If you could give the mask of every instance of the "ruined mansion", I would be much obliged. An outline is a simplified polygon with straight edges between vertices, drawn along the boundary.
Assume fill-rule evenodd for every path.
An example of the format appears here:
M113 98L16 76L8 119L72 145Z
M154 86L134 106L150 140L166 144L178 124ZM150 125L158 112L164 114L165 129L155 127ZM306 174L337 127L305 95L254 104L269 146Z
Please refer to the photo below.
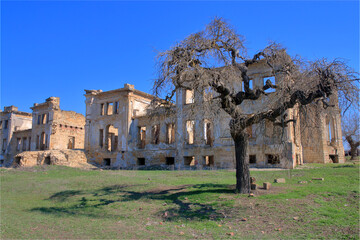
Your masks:
M150 117L147 110L155 96L135 89L133 85L125 84L123 88L103 92L102 90L85 90L86 116L72 111L60 110L60 98L50 97L43 103L32 105L32 113L22 112L13 106L5 107L0 113L1 149L0 164L4 166L54 164L74 166L80 162L125 169L133 169L152 166L159 166L171 169L235 169L235 151L229 128L229 118L224 112L213 120L202 114L188 114L192 107L204 101L203 95L188 89L177 90L172 114L161 114L154 118ZM345 161L341 130L341 118L336 95L331 98L336 107L323 109L309 120L298 117L296 122L292 122L284 129L266 121L249 129L249 162L251 167L269 167L292 168L303 163L341 163ZM254 86L261 86L266 78L275 81L277 76L270 76L266 68L255 66L251 71ZM288 116L297 116L298 109L294 108L287 111ZM253 106L244 105L244 111ZM315 104L308 108L321 108ZM241 83L233 88L241 89Z

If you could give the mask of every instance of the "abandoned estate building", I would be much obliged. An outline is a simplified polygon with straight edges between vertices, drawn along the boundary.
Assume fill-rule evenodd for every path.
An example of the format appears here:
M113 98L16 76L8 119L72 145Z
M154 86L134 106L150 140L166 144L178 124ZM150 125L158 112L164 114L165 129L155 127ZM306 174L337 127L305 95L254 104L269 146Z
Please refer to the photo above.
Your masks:
M50 163L52 155L57 154L56 152L47 150L84 149L85 117L81 114L71 111L65 111L60 109L60 99L57 97L50 97L43 103L37 104L36 102L31 108L33 113L20 112L17 107L12 106L4 108L4 112L0 112L1 119L0 119L2 148L0 158L2 164L8 165L14 162L24 161L28 161L27 165L33 165L45 162Z
M146 93L136 90L133 85L125 84L123 88L104 92L100 90L85 90L86 104L85 149L89 161L108 166L124 168L131 168L139 166L168 165L176 169L203 168L235 168L235 150L229 127L229 118L224 111L213 120L195 109L204 102L204 95L190 89L181 89L176 92L176 101L174 105L172 114L159 114L155 117L150 117L146 109L155 97ZM290 122L288 126L284 128L275 125L271 122L265 121L248 129L249 139L249 161L251 167L273 167L292 168L299 164L312 162L323 163L331 162L338 163L345 162L341 133L341 121L336 94L331 99L332 103L336 107L324 109L316 104L309 106L318 110L316 115L312 115L310 120L298 116L296 122ZM270 71L264 64L259 63L248 69L252 77L253 86L261 86L268 78L275 82L278 76L271 76ZM296 118L298 114L298 108L286 110L289 118ZM263 107L249 103L242 105L243 111ZM233 89L242 90L241 82ZM269 100L264 97L261 102Z
M235 168L235 152L233 139L230 134L229 116L222 110L215 117L201 110L209 92L182 88L176 91L176 101L171 107L171 111L161 111L154 117L148 113L155 96L135 89L132 84L125 84L123 88L103 92L102 90L85 90L86 116L72 111L64 111L60 109L60 98L51 96L43 103L33 105L31 113L21 112L14 106L6 107L0 113L1 144L0 164L11 165L61 164L70 165L74 162L88 162L106 166L122 168L136 168L144 166L160 165L175 169ZM330 99L329 104L336 106L325 109L316 102L306 107L308 111L306 118L301 115L297 106L286 111L287 118L297 120L289 123L285 128L265 120L248 128L249 142L249 162L251 167L271 167L292 168L303 163L341 163L345 161L341 130L341 119L336 93ZM248 72L251 77L252 87L261 87L267 79L276 83L281 76L272 76L269 67L260 62L250 66ZM245 113L254 111L273 101L270 94L261 98L259 103L245 102L241 105L241 110ZM233 91L243 90L242 82L233 85Z

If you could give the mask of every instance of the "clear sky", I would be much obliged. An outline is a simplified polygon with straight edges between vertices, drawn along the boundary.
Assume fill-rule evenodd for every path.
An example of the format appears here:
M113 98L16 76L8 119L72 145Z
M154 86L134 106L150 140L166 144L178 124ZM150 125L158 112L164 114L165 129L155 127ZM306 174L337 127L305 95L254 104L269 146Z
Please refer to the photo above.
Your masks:
M226 18L246 39L250 54L263 49L270 40L277 41L287 47L290 54L298 54L310 59L325 57L332 59L339 57L346 59L355 70L359 71L359 1L232 1L226 2L204 1L195 2L191 1L137 1L133 2L117 1L1 1L1 107L12 105L18 106L21 111L31 111L30 107L35 103L44 102L49 96L59 96L62 109L85 113L84 89L101 89L105 91L123 87L124 83L134 84L137 89L151 93L152 82L156 75L155 58L157 51L165 50L192 33L201 30L215 16Z

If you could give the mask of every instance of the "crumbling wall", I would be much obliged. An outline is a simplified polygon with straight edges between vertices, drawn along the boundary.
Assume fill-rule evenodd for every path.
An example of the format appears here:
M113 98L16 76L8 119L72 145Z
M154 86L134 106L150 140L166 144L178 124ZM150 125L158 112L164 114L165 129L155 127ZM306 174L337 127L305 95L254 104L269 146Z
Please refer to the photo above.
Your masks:
M335 107L329 107L325 109L321 103L309 105L303 110L305 114L301 115L301 133L302 131L301 139L303 147L304 163L345 163L345 156L342 139L340 110L338 106L337 94L336 93L330 97L329 105L333 105Z
M18 111L18 108L14 106L4 107L4 111L0 113L0 164L10 165L12 161L15 153L20 152L16 150L16 143L14 143L14 138L13 134L17 131L23 131L31 128L32 120L32 116L30 113Z
M134 85L125 84L124 88L103 92L100 90L86 90L86 103L85 148L89 161L99 164L103 164L113 166L117 166L123 164L129 153L128 145L129 137L129 130L134 116L144 115L146 106L148 106L153 98L153 96L134 89Z
M73 167L80 167L86 165L87 161L86 155L85 155L84 151L80 150L46 150L44 151L29 151L20 153L15 156L13 164L14 167L19 166L26 166L28 167L38 165L61 165Z
M84 149L85 129L85 117L81 114L72 111L56 110L53 113L53 119L51 127L50 144L49 149Z

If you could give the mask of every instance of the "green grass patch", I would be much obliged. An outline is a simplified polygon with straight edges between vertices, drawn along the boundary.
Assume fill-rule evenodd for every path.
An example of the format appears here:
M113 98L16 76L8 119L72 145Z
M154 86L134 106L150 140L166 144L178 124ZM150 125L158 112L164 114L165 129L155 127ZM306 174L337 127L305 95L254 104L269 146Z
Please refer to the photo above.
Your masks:
M1 239L117 239L157 239L200 238L204 239L215 238L266 239L282 238L291 239L359 239L359 164L310 164L301 169L274 171L252 171L251 175L255 177L259 186L264 182L272 182L271 191L259 190L255 192L255 197L234 194L235 171L112 171L84 170L58 166L11 169L0 169L1 181ZM287 183L273 183L274 178L285 178ZM311 179L324 177L324 181ZM299 180L308 182L300 184Z

